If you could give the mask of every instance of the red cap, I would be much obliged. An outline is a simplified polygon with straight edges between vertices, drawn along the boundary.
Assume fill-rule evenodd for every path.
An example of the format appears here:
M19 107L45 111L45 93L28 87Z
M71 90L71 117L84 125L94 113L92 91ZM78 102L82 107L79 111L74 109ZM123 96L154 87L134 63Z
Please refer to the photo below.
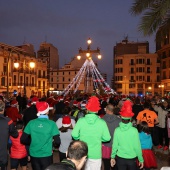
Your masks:
M121 107L120 115L124 118L128 119L129 117L129 119L134 116L134 113L132 111L132 104L130 100L126 100L123 104L122 109Z
M41 101L43 102L36 102L37 113L38 111L37 116L38 116L46 114L49 110L49 106L47 102Z
M95 113L99 111L101 109L100 105L99 100L96 96L94 96L90 97L90 99L88 101L87 106L86 104L86 109L91 112L95 112Z
M62 120L62 126L65 127L69 127L71 124L71 120L69 116L64 116Z

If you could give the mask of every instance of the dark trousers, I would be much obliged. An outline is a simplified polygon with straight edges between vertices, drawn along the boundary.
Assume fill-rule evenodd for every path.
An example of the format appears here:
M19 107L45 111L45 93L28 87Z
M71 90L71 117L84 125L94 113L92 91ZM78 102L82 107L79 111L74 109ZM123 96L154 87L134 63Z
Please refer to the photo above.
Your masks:
M32 157L31 155L31 161L32 169L35 170L45 170L47 167L53 163L53 156L45 157L38 158L36 157Z
M7 164L8 163L4 164L0 162L0 170L7 170Z
M116 158L116 162L118 170L128 170L126 169L131 170L137 170L137 165L136 158L130 159L126 159L118 157Z
M112 159L106 159L102 158L104 166L104 170L117 170L117 166L116 163L114 167L111 167L111 165L110 160Z
M149 128L151 133L152 140L154 145L155 146L159 145L159 135L158 137L159 130L157 126L153 127L151 127Z
M159 144L163 146L163 141L165 141L165 146L168 146L169 148L169 141L167 128L162 128L158 127L159 133L158 132L159 136Z
M59 154L60 162L64 159L66 159L66 153L63 153L59 151Z

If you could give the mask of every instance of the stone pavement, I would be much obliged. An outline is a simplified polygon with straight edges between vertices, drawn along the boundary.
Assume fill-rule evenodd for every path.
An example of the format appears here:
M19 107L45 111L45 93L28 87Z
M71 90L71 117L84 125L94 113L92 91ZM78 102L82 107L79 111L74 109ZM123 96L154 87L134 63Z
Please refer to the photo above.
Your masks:
M164 166L169 166L170 168L170 155L169 151L164 152L162 149L159 149L159 150L155 148L154 147L154 152L156 156L158 165L158 168L154 170L160 170L160 168ZM54 151L54 163L59 162L59 158L58 151ZM28 165L28 170L32 170L30 163ZM8 166L8 170L10 170L10 165ZM18 169L19 170L21 170L20 166ZM103 170L104 170L103 166L102 169ZM10 162L8 163L10 164Z

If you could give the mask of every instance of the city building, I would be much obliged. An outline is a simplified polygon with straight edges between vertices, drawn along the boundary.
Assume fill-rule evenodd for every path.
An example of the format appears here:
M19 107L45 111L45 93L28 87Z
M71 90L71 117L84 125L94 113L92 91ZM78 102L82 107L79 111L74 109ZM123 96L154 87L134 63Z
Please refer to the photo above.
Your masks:
M160 28L157 33L156 36L156 51L161 62L160 65L161 77L161 81L159 87L160 87L162 92L162 96L170 96L170 35L170 28L169 26L165 28Z
M8 97L13 96L14 92L16 94L20 92L21 94L25 94L29 97L33 94L37 94L39 98L40 97L45 93L48 91L47 86L47 62L36 58L36 57L33 46L29 44L25 44L22 46L16 46L18 47L8 45L3 43L0 43L0 93L2 93Z
M51 44L46 42L43 43L42 44L41 42L40 47L37 53L37 57L40 59L46 60L47 62L47 73L48 85L47 85L49 89L51 86L51 80L53 77L53 76L51 77L50 72L54 70L58 70L59 68L59 58L58 49Z
M159 88L160 82L160 59L159 61L158 56L155 52L154 54L149 53L149 43L147 42L129 42L127 37L122 42L118 43L114 47L114 65L113 88L118 94L129 95L152 95L161 93Z

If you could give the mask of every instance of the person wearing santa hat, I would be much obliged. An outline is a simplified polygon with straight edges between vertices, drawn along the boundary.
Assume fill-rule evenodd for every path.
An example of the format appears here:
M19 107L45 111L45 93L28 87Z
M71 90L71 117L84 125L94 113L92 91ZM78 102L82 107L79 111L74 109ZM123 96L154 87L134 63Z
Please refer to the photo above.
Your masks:
M64 117L58 119L56 122L56 124L60 132L60 136L61 142L59 149L59 153L60 161L63 161L61 160L66 159L66 152L70 143L72 140L71 132L75 125L75 120L70 118L69 113L67 113L67 114L63 116ZM72 110L68 107L67 107L64 109L66 114L66 112L70 112Z
M102 155L102 142L106 142L110 140L111 138L110 133L107 126L106 122L104 120L100 119L98 115L96 115L100 109L100 105L99 100L96 96L92 96L88 101L86 108L88 113L85 116L85 117L80 118L76 124L72 132L72 137L76 140L81 140L87 143L88 147L88 157L87 161L85 165L85 170L96 170L101 168L101 163L102 163L101 159Z
M137 168L136 158L138 158L139 164L139 168L142 169L144 164L143 165L144 160L143 159L141 146L139 137L138 130L134 127L132 126L131 119L134 115L134 114L132 111L132 103L130 100L126 100L123 104L120 113L122 120L122 122L120 122L119 127L116 128L114 132L113 142L112 146L111 161L111 165L113 168L116 163L118 170L121 169L123 169L136 170Z
M62 111L65 107L66 106L64 102L64 98L61 96L59 96L59 102L58 103L54 105L54 121L56 121L60 118L62 117Z
M31 137L30 148L30 152L32 169L35 170L42 170L46 168L48 166L53 163L52 148L52 143L54 138L54 143L59 145L60 144L59 131L54 121L48 119L49 107L48 103L43 101L41 102L36 102L37 114L38 118L30 121L25 128L24 131L23 135L21 137L21 142L24 144L26 144L28 139L29 139L29 134Z
M7 116L12 119L12 120L14 123L15 126L17 121L18 120L22 120L22 116L19 112L17 107L18 105L18 104L17 100L12 100L10 104L12 106L6 109L6 116Z

